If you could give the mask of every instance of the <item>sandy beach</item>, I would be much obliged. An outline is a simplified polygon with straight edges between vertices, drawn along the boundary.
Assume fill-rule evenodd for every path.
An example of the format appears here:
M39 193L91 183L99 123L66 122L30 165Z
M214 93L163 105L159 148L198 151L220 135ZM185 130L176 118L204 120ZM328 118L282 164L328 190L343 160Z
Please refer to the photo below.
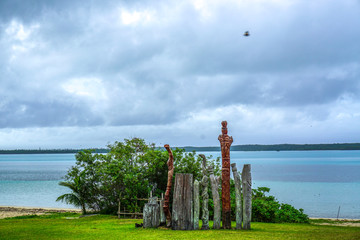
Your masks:
M81 213L81 210L77 209L56 208L51 208L31 207L22 207L4 206L0 206L0 219L10 217L22 216L27 215L41 215L46 213L47 212L77 212Z
M324 220L330 221L329 222L323 223L315 223L313 224L320 225L324 225L341 226L345 226L360 227L360 219L348 219L338 218L340 219L332 218L309 218L315 220L319 219Z

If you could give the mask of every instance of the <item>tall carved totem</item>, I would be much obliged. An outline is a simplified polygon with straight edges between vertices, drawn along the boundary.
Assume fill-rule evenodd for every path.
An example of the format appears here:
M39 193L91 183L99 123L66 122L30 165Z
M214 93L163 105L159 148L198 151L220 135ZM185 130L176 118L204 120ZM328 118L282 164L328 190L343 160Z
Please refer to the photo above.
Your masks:
M228 132L227 127L227 123L226 121L222 121L222 133L223 134L219 135L218 140L220 141L222 157L222 228L225 229L231 229L231 216L230 195L230 147L233 141L233 138L227 134Z
M172 180L174 172L174 159L173 154L168 144L165 144L164 146L168 152L169 156L168 163L167 161L168 169L168 179L167 186L165 194L164 204L163 207L166 218L166 225L167 227L171 227L171 221L172 223L170 208L170 195L172 184Z

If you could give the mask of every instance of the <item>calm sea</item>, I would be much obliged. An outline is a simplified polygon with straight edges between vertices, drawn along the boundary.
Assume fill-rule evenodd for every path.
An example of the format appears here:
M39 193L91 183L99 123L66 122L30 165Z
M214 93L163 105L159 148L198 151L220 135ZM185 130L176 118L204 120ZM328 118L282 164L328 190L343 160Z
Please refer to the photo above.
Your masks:
M297 208L302 208L311 217L331 217L336 218L340 207L339 218L355 218L360 219L360 151L282 151L280 152L231 152L231 161L237 164L238 170L242 170L242 165L247 163L252 164L253 189L263 185L271 189L270 194L275 196L280 202L292 204ZM0 155L0 206L59 207L71 208L73 206L54 201L58 196L69 191L57 184L75 162L74 154L44 154L30 155ZM214 158L220 156L220 152L204 152L206 156L212 155Z

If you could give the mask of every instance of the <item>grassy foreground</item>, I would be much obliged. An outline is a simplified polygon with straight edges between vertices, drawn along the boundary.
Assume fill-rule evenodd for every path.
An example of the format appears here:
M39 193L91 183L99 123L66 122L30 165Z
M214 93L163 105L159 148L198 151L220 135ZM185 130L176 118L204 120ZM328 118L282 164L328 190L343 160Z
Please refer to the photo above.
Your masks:
M360 227L321 226L312 224L283 224L261 223L252 223L252 231L235 230L181 231L176 231L165 229L151 229L135 228L134 224L142 222L142 220L126 219L119 220L115 216L99 215L79 218L79 214L73 213L55 213L49 215L20 217L4 219L0 219L0 239L98 239L182 239L219 239L223 240L228 239L343 239L360 239Z

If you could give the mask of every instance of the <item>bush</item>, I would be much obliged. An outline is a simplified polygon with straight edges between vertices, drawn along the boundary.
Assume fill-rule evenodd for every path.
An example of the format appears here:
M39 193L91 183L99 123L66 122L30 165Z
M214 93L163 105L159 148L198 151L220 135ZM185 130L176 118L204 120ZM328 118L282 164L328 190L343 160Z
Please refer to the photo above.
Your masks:
M107 154L94 154L88 150L83 151L76 154L76 165L71 168L67 173L65 177L65 181L60 184L71 189L72 193L66 194L59 196L58 200L77 206L81 206L84 214L86 209L114 214L118 209L119 199L121 202L121 208L125 207L129 212L140 212L145 202L135 200L141 198L147 198L152 189L154 196L159 196L165 192L167 184L167 176L168 168L167 166L168 154L166 150L156 148L154 144L146 144L144 139L134 138L132 139L126 139L122 142L118 142L108 145L109 151ZM274 196L265 196L271 189L264 187L260 187L253 190L252 213L252 220L260 222L293 222L300 223L309 221L308 216L304 214L302 209L297 210L292 206L288 204L281 204L276 200ZM202 159L194 152L185 152L185 149L172 149L174 157L174 179L176 173L188 173L193 174L194 179L200 181L202 177ZM230 188L232 218L235 219L235 185L233 180L231 180ZM214 160L208 160L208 164L213 166L215 177L221 174L220 158ZM209 184L209 210L210 220L213 215L213 204L210 183Z
M139 138L132 139L126 139L122 142L118 142L108 145L109 151L107 154L93 154L89 149L76 154L76 164L66 173L65 181L60 183L71 189L73 193L61 195L58 200L71 204L81 206L85 209L89 209L103 213L116 213L118 209L119 199L121 202L121 208L125 207L129 212L140 212L145 202L135 200L141 198L147 198L151 190L155 196L159 196L166 191L168 168L167 166L168 156L167 150L155 148L155 144L146 144L144 140ZM174 178L176 173L192 173L195 179L200 180L201 176L201 158L197 156L195 152L187 152L183 149L176 148L172 150L174 157Z
M281 204L279 211L278 209L278 213L276 216L276 222L282 222L301 223L308 223L309 221L309 219L307 215L303 213L303 209L300 208L299 210L288 204Z
M307 215L303 213L303 209L298 210L292 206L288 204L279 203L274 196L266 196L266 193L270 192L270 188L264 187L260 187L257 189L253 189L252 214L252 220L256 222L272 222L281 223L285 222L292 223L308 223L309 219Z

